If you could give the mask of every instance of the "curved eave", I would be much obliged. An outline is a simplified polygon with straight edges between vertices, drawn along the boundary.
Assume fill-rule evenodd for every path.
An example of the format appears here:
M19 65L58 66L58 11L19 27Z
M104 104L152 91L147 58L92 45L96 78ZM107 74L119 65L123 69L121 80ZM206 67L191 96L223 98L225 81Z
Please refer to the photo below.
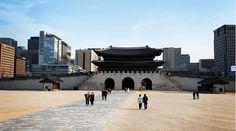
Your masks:
M163 49L158 49L146 47L147 48L117 48L111 47L113 48L109 48L101 50L94 50L97 55L100 56L157 56L161 55L161 54L163 51Z
M97 66L161 66L166 62L162 61L131 61L133 62L127 61L94 61L91 63L93 63Z

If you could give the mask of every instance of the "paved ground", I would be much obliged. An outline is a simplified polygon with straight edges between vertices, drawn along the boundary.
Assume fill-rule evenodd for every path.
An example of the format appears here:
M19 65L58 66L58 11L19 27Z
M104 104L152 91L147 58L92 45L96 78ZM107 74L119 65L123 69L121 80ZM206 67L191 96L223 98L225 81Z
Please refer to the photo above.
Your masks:
M23 131L27 130L32 131L39 130L54 131L63 130L69 131L73 130L86 131L155 131L162 130L188 131L192 130L201 131L235 131L235 93L219 94L200 94L200 100L193 100L191 92L158 91L138 91L126 93L122 91L113 91L108 97L108 101L101 101L100 91L95 91L96 99L95 105L93 106L86 107L83 94L88 91L61 91L55 92L33 91L0 91L0 131L12 131L10 130ZM147 110L138 110L137 99L138 95L146 93L149 98Z
M88 92L86 91L22 91L16 90L18 91L10 90L11 91L5 90L0 90L0 122L3 121L11 119L24 115L44 110L53 107L65 105L76 101L83 100L84 100L84 94ZM96 94L94 95L97 96L101 94L101 91L92 91Z
M126 101L130 97L132 93L126 93L122 91L112 92L113 93L108 95L107 101L102 101L100 96L95 97L95 106L85 106L84 100L77 101L63 106L55 107L51 108L38 112L30 114L13 119L0 123L0 131L7 131L12 130L17 131L21 131L30 130L28 131L37 130L49 130L56 131L65 130L72 131L70 130L91 131L99 131L105 128L106 125L118 109L117 108Z
M196 100L192 100L192 93L190 92L159 91L143 91L139 92L133 93L128 102L120 108L119 112L115 115L103 131L174 131L235 131L235 93L217 94L200 94L200 99ZM143 94L146 93L149 98L147 110L138 110L137 98L139 94Z

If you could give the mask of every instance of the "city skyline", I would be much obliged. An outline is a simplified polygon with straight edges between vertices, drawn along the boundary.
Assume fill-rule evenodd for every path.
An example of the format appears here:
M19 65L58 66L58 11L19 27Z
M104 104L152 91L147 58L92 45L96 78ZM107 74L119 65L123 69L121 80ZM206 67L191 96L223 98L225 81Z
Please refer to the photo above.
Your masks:
M38 36L40 30L44 30L49 33L55 34L61 38L72 47L72 58L75 58L75 49L94 48L105 48L109 46L143 46L148 45L155 48L176 47L180 47L183 54L190 54L191 62L196 62L200 59L214 58L214 54L213 31L224 24L235 24L235 0L217 0L197 1L193 0L185 1L181 0L171 1L150 0L146 1L140 0L113 1L103 0L71 0L69 1L63 0L59 2L54 0L33 0L35 1L25 0L20 1L14 0L2 0L0 6L0 29L1 27L0 37L9 37L18 41L18 45L27 47L27 40L32 36Z

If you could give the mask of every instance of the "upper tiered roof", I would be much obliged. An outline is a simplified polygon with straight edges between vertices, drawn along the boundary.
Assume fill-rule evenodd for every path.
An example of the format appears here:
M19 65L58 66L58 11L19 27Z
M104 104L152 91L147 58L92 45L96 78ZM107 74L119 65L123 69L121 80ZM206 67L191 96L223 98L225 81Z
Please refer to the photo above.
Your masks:
M97 67L98 65L98 70L102 70L121 71L132 71L130 70L139 71L156 71L158 67L163 65L165 63L162 61L154 61L155 56L160 56L163 51L162 49L158 49L147 47L149 46L141 47L113 47L111 46L105 49L94 50L97 55L103 57L103 61L93 61L93 62Z
M96 54L103 57L105 61L108 60L108 61L113 60L111 61L119 60L117 61L124 60L132 60L139 61L139 58L142 58L140 59L141 61L146 60L153 60L155 56L160 56L163 51L162 49L158 49L147 47L149 46L141 47L113 47L111 46L105 49L95 50Z
M153 55L157 56L162 55L160 54L164 51L162 49L158 49L147 47L149 46L141 47L113 47L111 46L105 49L95 50L96 54L100 56L111 56L109 55L116 56L153 56Z

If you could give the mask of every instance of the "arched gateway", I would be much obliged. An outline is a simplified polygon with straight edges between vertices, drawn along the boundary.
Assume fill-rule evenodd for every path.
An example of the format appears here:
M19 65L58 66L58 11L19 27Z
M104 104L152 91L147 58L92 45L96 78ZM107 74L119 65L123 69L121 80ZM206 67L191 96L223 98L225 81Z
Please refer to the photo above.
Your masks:
M132 78L128 77L127 77L123 79L122 84L122 90L126 89L127 88L134 90L134 80Z
M106 91L108 89L114 89L115 87L115 83L113 79L111 78L107 78L105 81L105 87Z
M141 86L145 88L147 90L152 90L152 81L148 78L144 78L146 79L143 79L141 83L142 85Z
M103 60L92 61L98 67L97 69L97 73L99 76L97 82L102 86L104 86L100 84L100 79L104 81L102 82L105 84L105 88L109 88L111 87L114 89L119 89L119 90L123 89L127 87L131 89L138 89L141 87L140 82L144 81L145 83L145 87L148 91L153 89L152 82L151 80L155 79L156 80L153 74L158 72L158 67L163 65L165 63L162 61L153 59L157 56L160 56L163 51L163 49L159 49L151 48L147 46L143 47L114 47L110 46L109 48L103 49L98 49L94 50L97 55L103 58ZM156 86L159 83L155 83ZM104 82L105 79L105 83Z

